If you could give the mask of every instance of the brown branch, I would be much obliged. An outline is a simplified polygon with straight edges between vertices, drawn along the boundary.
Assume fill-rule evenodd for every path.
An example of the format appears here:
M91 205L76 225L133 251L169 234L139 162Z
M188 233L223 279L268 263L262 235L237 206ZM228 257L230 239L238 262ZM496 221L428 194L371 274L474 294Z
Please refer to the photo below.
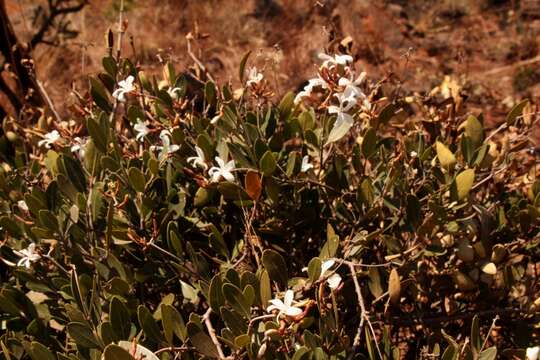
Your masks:
M224 355L223 350L216 335L216 333L211 322L210 317L212 310L213 309L209 308L208 309L204 315L203 314L203 319L206 327L209 333L211 339L214 344L219 355L219 359L225 359Z
M162 353L166 352L175 353L180 353L192 350L194 350L194 348L186 347L187 346L183 346L179 347L168 347L160 349L154 352L154 353L156 356L161 354Z

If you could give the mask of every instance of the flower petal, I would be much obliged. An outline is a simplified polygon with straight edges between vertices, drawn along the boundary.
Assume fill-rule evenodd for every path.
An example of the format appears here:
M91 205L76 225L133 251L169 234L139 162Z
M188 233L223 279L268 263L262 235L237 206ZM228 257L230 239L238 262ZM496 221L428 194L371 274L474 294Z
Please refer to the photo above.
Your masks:
M335 261L331 259L332 260L327 260L322 263L321 266L321 274L323 274L331 268L335 263Z
M294 317L299 315L303 313L303 310L297 307L289 307L283 312L288 316Z
M335 273L334 274L330 276L327 280L327 282L328 286L332 289L336 289L340 284L342 280L341 276L339 274Z
M284 301L282 302L286 305L284 306L290 307L292 304L294 297L294 292L291 290L287 290L285 293L284 297Z

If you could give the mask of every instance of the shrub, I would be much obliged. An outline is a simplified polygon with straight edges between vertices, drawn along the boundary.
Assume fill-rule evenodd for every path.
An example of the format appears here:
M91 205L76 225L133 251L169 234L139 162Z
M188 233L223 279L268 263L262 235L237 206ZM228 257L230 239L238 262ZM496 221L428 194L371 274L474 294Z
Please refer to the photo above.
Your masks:
M0 177L3 239L0 255L3 262L0 301L3 334L0 341L5 359L164 359L221 358L256 359L445 358L494 359L497 354L524 357L524 349L538 342L533 330L538 321L538 219L540 208L540 183L535 181L527 139L532 117L527 100L517 104L500 127L487 132L481 115L461 115L459 95L442 99L441 95L401 97L387 81L374 82L354 69L352 56L323 56L317 75L299 94L287 93L277 105L271 102L271 85L255 67L245 72L249 54L242 59L239 74L244 88L234 91L228 83L221 87L165 65L162 79L143 73L128 59L104 57L104 72L91 79L90 96L80 95L71 120L62 121L42 115L36 129L22 128L13 118L4 120L4 160Z

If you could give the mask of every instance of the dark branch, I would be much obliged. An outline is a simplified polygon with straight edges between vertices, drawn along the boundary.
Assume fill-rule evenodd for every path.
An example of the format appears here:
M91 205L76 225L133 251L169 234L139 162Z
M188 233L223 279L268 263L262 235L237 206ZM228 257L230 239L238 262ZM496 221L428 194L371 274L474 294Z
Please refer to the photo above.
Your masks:
M46 42L44 39L45 35L54 24L57 17L81 11L88 3L88 0L83 0L76 4L76 5L64 7L60 7L61 2L54 4L50 0L48 1L49 11L49 16L45 19L40 28L37 32L32 38L30 42L31 47L34 48L41 43L53 43L51 42Z

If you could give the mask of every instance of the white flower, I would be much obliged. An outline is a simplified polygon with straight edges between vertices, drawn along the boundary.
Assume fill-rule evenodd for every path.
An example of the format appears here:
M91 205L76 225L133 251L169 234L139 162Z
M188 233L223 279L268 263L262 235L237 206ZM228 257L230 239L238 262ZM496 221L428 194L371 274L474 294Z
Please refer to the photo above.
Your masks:
M170 140L171 135L170 131L166 129L165 129L161 131L159 136L162 142L162 146L155 146L155 145L150 148L153 150L159 150L160 152L158 155L158 159L161 161L165 159L168 155L175 152L179 150L180 147L178 145L174 144L171 145L171 138Z
M529 360L538 360L540 349L539 345L534 347L530 347L526 349L526 359Z
M246 86L257 85L263 80L263 74L259 72L258 71L256 67L251 67L248 73L248 79L246 83Z
M306 172L313 168L313 164L309 163L309 156L307 155L303 157L301 165L301 172Z
M29 211L29 209L25 201L23 200L19 200L17 203L18 206L21 211L25 212Z
M418 156L418 153L415 151L411 151L410 153L410 157L414 158Z
M366 72L362 72L357 78L356 80L352 80L352 78L341 77L338 82L338 85L344 87L344 93L349 92L351 92L355 94L355 96L365 96L363 92L358 86L361 85L364 80L366 76Z
M49 149L50 145L54 143L60 139L60 135L58 131L54 130L44 135L44 138L38 142L38 146L45 146L45 148Z
M127 99L125 99L125 94L127 94L135 90L134 81L134 77L130 75L126 79L119 82L118 84L118 88L113 92L112 96L118 100L118 101L123 102Z
M74 144L70 147L71 152L76 153L79 158L84 158L85 152L85 148L87 141L87 139L81 139L80 137L76 137L72 140L74 140Z
M169 87L169 88L167 91L167 92L172 99L178 99L180 95L179 93L181 92L181 88L177 87Z
M215 116L211 119L210 123L213 125L214 125L221 119L221 115L219 114Z
M18 256L22 258L18 261L17 266L23 266L27 268L27 269L31 267L31 263L34 262L38 261L41 257L40 255L35 252L35 245L36 244L32 243L27 247L29 248L18 251L14 250L14 253Z
M327 283L331 289L336 289L339 285L341 283L342 279L340 275L336 273L334 273L329 276L330 271L329 271L331 267L335 264L335 261L330 259L325 261L321 264L321 276L322 278L326 278Z
M235 163L233 159L225 164L225 161L219 157L216 156L215 159L219 166L217 167L214 166L209 169L208 173L212 178L212 182L217 182L222 177L228 181L234 182L234 175L230 172L235 169Z
M329 106L328 111L331 114L337 114L337 119L334 127L339 127L343 123L347 123L352 125L353 121L353 117L346 112L356 105L356 99L352 93L348 94L344 93L342 94L335 94L339 101L339 106L334 106L336 105Z
M137 132L136 139L138 141L144 142L144 138L150 131L149 129L144 122L139 119L137 119L137 123L134 126L134 130Z
M319 280L327 279L326 280L326 281L329 287L334 290L335 289L339 286L342 280L341 276L340 275L336 273L331 273L330 268L334 266L335 262L335 261L331 259L325 261L321 263L321 274L319 278ZM305 267L301 270L306 272L309 268Z
M304 89L297 94L294 100L294 103L297 104L304 98L306 97L310 97L312 93L314 87L320 86L325 90L328 86L325 80L319 77L308 80L308 84L304 87Z
M196 149L197 156L193 157L189 157L187 158L187 162L191 164L194 167L199 166L205 170L209 167L207 166L206 162L205 155L203 151L200 147L196 146L195 147L195 151Z
M353 60L352 56L348 55L341 55L337 54L333 57L329 55L322 53L321 52L318 56L323 62L322 66L325 67L331 67L339 64L344 66L348 64L353 62Z
M279 299L275 298L269 301L272 305L268 306L267 312L271 312L274 310L279 310L278 317L282 314L284 314L287 316L294 317L299 315L303 313L302 309L293 305L294 293L292 290L287 290L284 296L284 300L283 301Z

